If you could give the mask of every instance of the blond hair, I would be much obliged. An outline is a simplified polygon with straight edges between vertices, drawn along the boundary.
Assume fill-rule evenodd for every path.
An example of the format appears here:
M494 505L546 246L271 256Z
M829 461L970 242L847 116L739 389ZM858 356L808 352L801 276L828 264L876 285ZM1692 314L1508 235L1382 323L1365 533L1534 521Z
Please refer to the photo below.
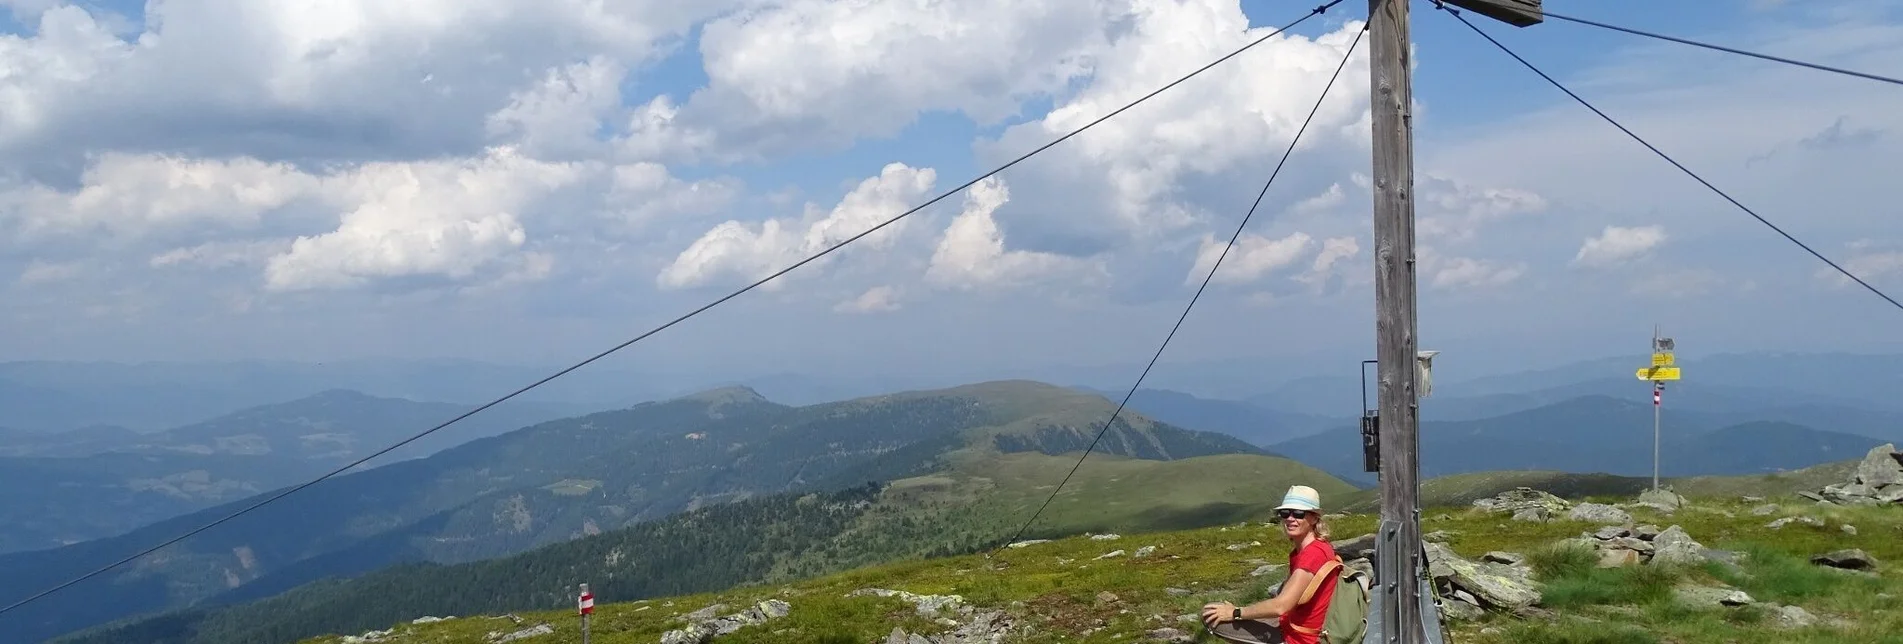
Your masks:
M1329 541L1332 535L1330 527L1325 516L1319 511L1315 511L1316 522L1314 526L1313 531L1317 539L1324 541Z

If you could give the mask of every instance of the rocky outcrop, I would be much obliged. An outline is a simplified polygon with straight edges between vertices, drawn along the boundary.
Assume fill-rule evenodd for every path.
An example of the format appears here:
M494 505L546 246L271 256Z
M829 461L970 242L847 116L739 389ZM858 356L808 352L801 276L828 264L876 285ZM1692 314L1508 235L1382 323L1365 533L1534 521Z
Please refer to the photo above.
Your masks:
M1635 527L1607 526L1596 531L1583 533L1567 542L1588 548L1597 554L1600 567L1618 567L1635 565L1678 564L1694 565L1708 560L1733 563L1738 555L1734 553L1710 550L1695 540L1676 524L1662 530L1655 526L1642 525Z
M1552 494L1527 487L1518 487L1489 498L1480 499L1473 502L1473 507L1483 512L1501 514L1510 514L1514 520L1533 521L1546 521L1565 516L1572 507L1571 503Z
M848 593L848 597L876 596L881 597L895 597L913 605L919 616L936 618L939 623L951 627L950 631L935 635L909 633L896 626L884 642L888 644L998 644L1011 634L1014 624L1010 615L1003 611L975 609L964 603L963 597L958 595L920 595L904 591L875 588L864 588ZM1097 599L1113 603L1118 600L1114 594L1104 593Z
M771 599L759 603L745 610L723 617L711 617L724 606L718 604L684 615L684 619L691 622L687 628L667 631L661 637L661 644L702 644L717 636L732 633L746 627L760 624L788 615L791 607L788 603L777 599Z
M1466 560L1442 544L1429 542L1424 544L1430 577L1438 594L1447 599L1444 608L1451 618L1460 619L1476 617L1483 611L1492 610L1518 613L1540 602L1540 586L1532 577L1531 569L1523 563L1501 563L1500 560L1519 561L1520 557L1511 553L1493 553L1479 562Z
M1626 511L1613 506L1595 503L1581 503L1571 509L1568 518L1572 520L1604 525L1626 525L1631 523L1633 519Z
M1903 504L1903 453L1899 453L1894 444L1883 444L1871 449L1855 470L1850 481L1844 484L1826 486L1820 493L1803 495L1821 502L1842 505L1862 505Z

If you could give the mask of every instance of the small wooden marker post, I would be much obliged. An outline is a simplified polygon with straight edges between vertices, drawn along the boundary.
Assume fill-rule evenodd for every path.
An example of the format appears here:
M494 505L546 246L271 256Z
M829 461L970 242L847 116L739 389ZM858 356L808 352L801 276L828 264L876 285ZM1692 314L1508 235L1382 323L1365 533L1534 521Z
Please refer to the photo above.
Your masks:
M582 644L589 644L589 620L594 608L594 599L586 583L579 584L580 593L578 599L578 609L581 619Z

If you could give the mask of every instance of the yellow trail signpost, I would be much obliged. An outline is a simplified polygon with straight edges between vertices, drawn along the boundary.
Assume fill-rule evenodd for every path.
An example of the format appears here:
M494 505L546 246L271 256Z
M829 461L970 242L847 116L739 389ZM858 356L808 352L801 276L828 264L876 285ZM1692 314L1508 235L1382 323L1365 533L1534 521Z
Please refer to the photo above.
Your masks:
M1680 381L1681 372L1675 361L1675 342L1672 338L1660 337L1659 330L1656 326L1652 342L1651 366L1638 369L1635 375L1641 381L1653 382L1654 423L1654 467L1652 488L1657 491L1659 484L1660 409L1662 404L1662 393L1665 381Z

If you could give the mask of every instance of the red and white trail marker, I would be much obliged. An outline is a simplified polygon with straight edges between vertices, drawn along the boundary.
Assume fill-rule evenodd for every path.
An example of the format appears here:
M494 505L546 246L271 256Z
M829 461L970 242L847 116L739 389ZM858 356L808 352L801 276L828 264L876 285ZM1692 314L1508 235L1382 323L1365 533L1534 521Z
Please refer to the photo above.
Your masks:
M594 598L587 590L583 590L578 599L578 606L580 615L587 615L592 614L594 607Z

